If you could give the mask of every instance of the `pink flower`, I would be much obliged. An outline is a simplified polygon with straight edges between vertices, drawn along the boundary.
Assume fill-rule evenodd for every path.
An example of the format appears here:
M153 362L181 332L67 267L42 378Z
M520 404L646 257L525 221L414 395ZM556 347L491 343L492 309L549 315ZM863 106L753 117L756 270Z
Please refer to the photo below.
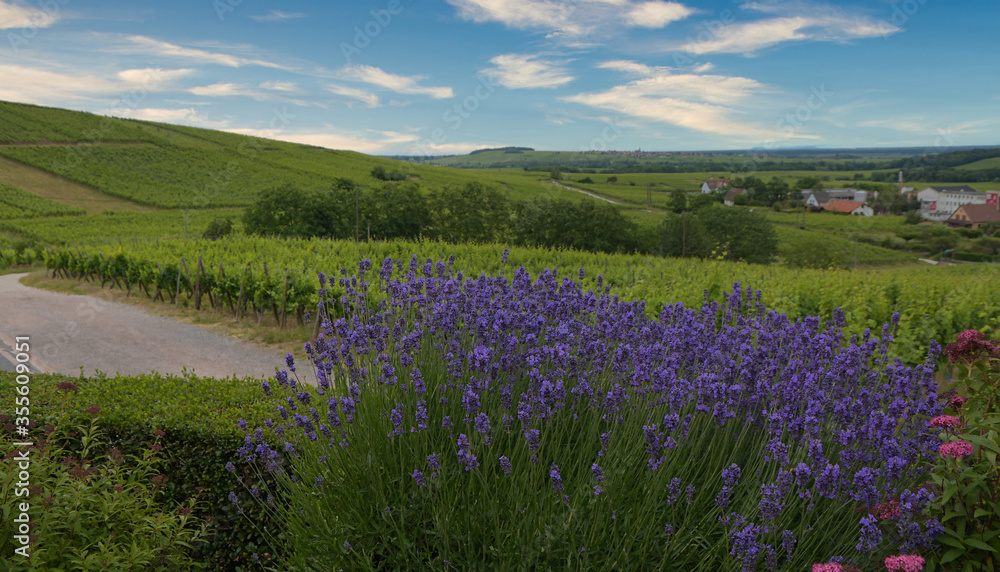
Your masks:
M956 343L948 344L945 348L945 353L951 362L958 362L971 363L980 359L995 358L1000 358L1000 348L989 341L985 339L985 335L981 332L974 330L966 330L958 335Z
M957 428L960 424L960 420L956 417L949 415L940 415L930 420L930 426L941 428Z
M812 564L812 572L842 572L843 567L840 563L830 562L832 563L818 564Z
M965 441L956 441L942 444L939 448L939 452L942 456L947 457L961 458L970 455L974 450L973 445Z
M958 409L962 407L965 403L965 399L959 395L955 395L950 399L949 405L954 409Z
M872 511L872 514L880 521L898 516L899 512L899 499L892 499L890 500L876 505Z
M924 558L916 555L900 555L887 557L884 562L888 571L918 572L923 569L925 562Z

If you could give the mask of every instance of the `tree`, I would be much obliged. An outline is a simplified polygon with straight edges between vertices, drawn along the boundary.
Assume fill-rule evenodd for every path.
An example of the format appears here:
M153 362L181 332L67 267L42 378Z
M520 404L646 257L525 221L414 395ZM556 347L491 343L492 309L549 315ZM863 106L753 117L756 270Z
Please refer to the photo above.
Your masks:
M818 177L812 176L804 177L797 180L794 186L794 190L822 190L822 182Z
M290 184L263 190L255 202L244 211L243 220L246 233L265 236L292 237L302 237L319 236L324 234L322 214L316 210L317 204L315 193L304 191Z
M719 251L724 251L727 259L766 264L773 261L778 251L778 239L772 223L765 217L742 208L728 208L720 206L714 206L698 212L698 216L705 224L706 229Z
M203 235L203 238L211 240L216 240L231 235L233 232L233 221L228 217L216 217L211 220Z
M539 197L532 201L520 202L515 205L515 216L512 231L514 242L521 245L555 248L572 248L580 250L610 252L638 250L639 244L636 224L623 217L618 210L611 205L590 200L575 202L562 199L550 199Z
M616 183L618 179L617 176L609 176L606 181L607 183L612 184Z
M653 242L649 249L652 254L671 257L691 257L704 258L710 255L713 244L698 216L693 213L685 213L680 215L674 214L668 214L656 225L653 236Z
M550 175L550 179L554 181L559 181L563 179L563 176L560 170L554 167L551 171Z
M416 183L401 184L385 184L378 188L365 189L360 196L361 235L383 240L398 238L414 239L420 236L429 218L427 204Z
M510 226L510 218L511 206L506 196L495 187L485 185L479 182L469 182L460 187L448 187L433 192L428 199L431 223L427 234L449 242L473 242L484 243L500 241L506 234Z
M681 213L687 210L688 202L687 193L679 189L675 189L670 192L668 203L668 208L675 213Z

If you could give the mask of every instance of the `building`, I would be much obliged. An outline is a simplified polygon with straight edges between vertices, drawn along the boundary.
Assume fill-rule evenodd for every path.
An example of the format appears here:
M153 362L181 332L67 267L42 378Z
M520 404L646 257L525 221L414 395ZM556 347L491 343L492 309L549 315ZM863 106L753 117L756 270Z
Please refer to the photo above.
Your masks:
M969 204L960 205L951 216L946 221L949 226L977 229L986 224L995 223L1000 224L1000 210L992 204Z
M868 206L863 202L851 200L838 200L828 203L824 209L833 212L861 216L873 216L874 212L872 208Z
M730 189L727 193L724 198L724 204L728 206L732 206L735 204L735 200L736 196L746 193L746 188L734 188L736 187Z
M722 190L730 186L730 180L724 179L711 179L704 182L701 188L702 193L706 194Z
M934 221L946 221L961 205L972 204L986 204L987 195L966 184L959 186L935 187L927 187L916 193L921 206L921 216L926 219Z
M826 189L821 191L805 190L802 191L805 205L816 210L824 209L829 204L835 201L845 200L861 202L863 203L867 201L867 192L852 188L839 188L835 189Z

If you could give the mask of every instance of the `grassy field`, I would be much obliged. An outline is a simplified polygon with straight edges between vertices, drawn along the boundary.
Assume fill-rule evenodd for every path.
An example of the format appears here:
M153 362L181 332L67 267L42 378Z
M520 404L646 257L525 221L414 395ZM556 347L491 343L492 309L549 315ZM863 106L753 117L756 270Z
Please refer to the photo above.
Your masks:
M991 169L1000 168L1000 157L991 157L993 158L984 159L963 165L957 167L957 168L970 170Z

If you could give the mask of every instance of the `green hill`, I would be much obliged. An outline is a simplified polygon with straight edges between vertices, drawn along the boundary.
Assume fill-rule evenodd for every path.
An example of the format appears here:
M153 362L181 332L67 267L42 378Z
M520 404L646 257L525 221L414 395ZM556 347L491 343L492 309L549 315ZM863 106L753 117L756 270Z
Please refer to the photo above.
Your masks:
M971 170L1000 169L1000 157L991 157L993 158L988 158L961 165L957 167L958 169Z
M543 190L539 174L506 173L501 176L415 164L348 151L340 151L204 129L135 120L104 117L93 114L0 101L0 156L134 204L160 208L201 208L246 206L264 189L289 182L304 189L327 188L336 177L347 177L363 185L383 184L370 174L376 165L418 183L425 189L476 181L495 184L515 198L530 198ZM4 170L0 170L0 182L17 186L17 181L5 180Z

